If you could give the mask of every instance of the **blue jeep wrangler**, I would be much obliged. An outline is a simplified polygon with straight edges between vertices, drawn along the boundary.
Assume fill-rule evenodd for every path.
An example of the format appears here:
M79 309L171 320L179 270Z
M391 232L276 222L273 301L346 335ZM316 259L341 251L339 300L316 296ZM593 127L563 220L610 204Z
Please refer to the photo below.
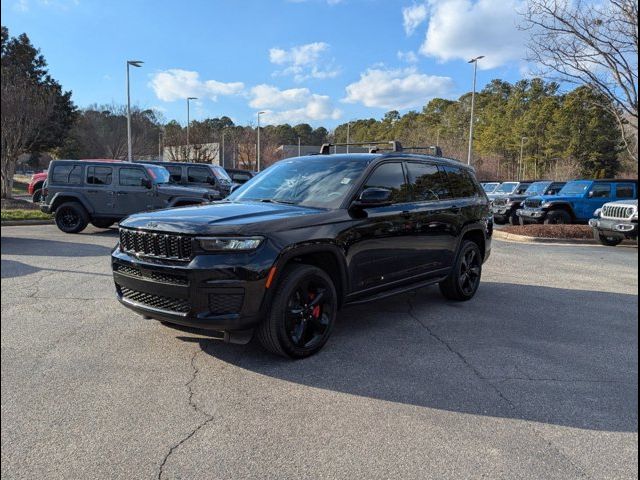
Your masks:
M560 224L586 223L594 216L594 212L608 202L626 199L637 199L637 180L576 180L568 182L555 196L535 196L527 198L523 203L523 207L516 212L522 225L529 223Z

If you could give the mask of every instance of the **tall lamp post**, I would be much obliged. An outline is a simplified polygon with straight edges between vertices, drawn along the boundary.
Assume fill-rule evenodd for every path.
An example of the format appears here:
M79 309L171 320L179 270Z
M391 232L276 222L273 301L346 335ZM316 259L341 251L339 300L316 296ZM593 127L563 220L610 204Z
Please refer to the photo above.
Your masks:
M467 162L469 166L471 164L472 152L473 137L474 117L475 94L476 86L477 66L478 60L484 58L484 56L479 56L470 60L468 63L473 63L474 65L473 84L471 106L470 123L469 137L468 154Z
M349 153L350 134L350 125L351 121L350 120L347 124L347 137L346 144L347 142L346 149L346 153Z
M528 137L524 136L521 137L520 155L518 171L518 181L523 180L524 173L523 168L523 149L525 141L528 140Z
M195 99L196 101L197 97L187 97L187 122L186 137L187 143L186 141L187 147L187 155L189 155L189 151L190 141L189 137L190 117L190 101Z
M256 165L257 171L260 172L260 164L261 160L260 155L260 115L265 113L264 111L261 111L257 112L257 154L256 159L257 157Z
M130 163L132 160L132 145L131 122L130 93L130 66L137 67L141 67L144 62L137 60L128 60L127 63L126 79L127 87L127 134L128 156L127 158Z

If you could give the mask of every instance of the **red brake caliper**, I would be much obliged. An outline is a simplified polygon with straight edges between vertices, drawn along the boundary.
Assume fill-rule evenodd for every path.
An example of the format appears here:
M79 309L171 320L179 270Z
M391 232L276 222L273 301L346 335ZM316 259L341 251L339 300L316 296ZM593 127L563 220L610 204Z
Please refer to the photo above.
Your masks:
M316 305L313 309L312 313L314 317L316 319L320 317L320 305ZM315 298L315 294L311 292L310 291L309 296L310 300L312 300Z

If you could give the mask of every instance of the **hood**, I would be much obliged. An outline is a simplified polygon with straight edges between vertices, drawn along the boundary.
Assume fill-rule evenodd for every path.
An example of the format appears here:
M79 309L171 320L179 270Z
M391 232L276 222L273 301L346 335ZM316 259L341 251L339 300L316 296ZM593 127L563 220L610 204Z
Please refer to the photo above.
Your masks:
M165 183L163 184L158 184L157 186L158 192L165 195L174 196L189 196L202 197L210 193L209 189L197 187L190 187L172 184Z
M190 206L136 214L130 216L119 225L123 227L149 230L191 234L239 234L254 231L265 232L286 229L295 225L295 220L308 215L325 213L325 210L290 205L256 202L233 202L221 201L199 206Z

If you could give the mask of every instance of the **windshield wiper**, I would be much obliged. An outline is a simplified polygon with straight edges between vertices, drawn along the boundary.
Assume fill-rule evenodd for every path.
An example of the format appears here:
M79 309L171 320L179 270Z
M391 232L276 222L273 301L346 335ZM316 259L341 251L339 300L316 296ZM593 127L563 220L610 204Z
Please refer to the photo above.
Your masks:
M270 199L265 198L263 199L258 199L254 200L257 201L265 203L286 204L287 205L295 205L298 203L296 202L284 200L280 200Z

